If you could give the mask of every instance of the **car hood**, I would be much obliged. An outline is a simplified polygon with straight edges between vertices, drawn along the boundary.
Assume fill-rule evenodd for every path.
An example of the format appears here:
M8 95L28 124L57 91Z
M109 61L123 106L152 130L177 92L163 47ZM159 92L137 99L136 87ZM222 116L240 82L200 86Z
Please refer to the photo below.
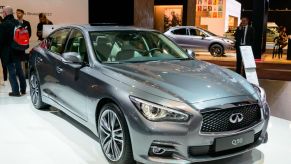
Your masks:
M114 72L107 72L105 74L131 86L135 86L136 88L155 95L166 98L175 100L184 101L191 103L203 102L204 101L222 98L238 96L249 96L254 93L254 89L245 79L229 70L224 69L212 64L195 60L190 60L186 61L179 61L157 62L138 63L116 64L106 65L105 68Z
M217 38L223 40L224 39L234 41L232 39L222 36L214 36Z

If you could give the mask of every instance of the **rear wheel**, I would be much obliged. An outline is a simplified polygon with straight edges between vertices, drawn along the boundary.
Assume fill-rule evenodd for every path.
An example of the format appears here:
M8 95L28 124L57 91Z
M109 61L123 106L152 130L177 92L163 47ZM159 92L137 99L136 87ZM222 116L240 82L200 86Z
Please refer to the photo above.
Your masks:
M212 45L211 45L209 49L212 56L217 57L219 57L223 55L224 53L224 49L222 45L218 44L214 44Z
M120 109L116 105L112 103L108 103L102 107L101 112L98 119L98 131L102 150L106 158L110 163L117 164L130 164L134 163L131 144L129 133L129 132L126 121Z
M40 84L38 78L34 72L32 72L30 78L29 82L30 86L30 94L32 103L36 109L41 109L50 107L47 104L43 103L41 96Z

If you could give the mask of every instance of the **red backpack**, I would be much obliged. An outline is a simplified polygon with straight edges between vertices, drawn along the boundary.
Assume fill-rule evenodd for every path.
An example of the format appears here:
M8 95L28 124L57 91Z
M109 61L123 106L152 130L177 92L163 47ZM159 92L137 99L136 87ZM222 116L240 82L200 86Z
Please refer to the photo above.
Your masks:
M22 26L22 24L18 23L19 24L15 26L14 31L13 41L12 44L12 48L18 50L24 51L29 48L29 38L30 40L29 33L27 27Z

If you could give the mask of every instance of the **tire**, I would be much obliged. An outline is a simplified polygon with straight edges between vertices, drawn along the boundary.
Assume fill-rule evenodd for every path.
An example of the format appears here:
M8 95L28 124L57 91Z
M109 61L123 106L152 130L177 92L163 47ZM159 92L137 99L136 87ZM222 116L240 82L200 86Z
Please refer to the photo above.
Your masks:
M30 90L30 94L32 103L36 109L42 109L47 108L50 106L46 104L42 101L41 95L41 92L39 82L39 80L36 74L34 73L36 72L31 72L30 79L29 78Z
M109 163L116 164L131 164L135 163L133 156L131 143L130 136L127 124L124 116L118 106L113 103L108 103L102 107L98 120L98 131L100 142L101 148L103 152L104 155L109 162ZM113 144L114 148L112 146Z
M212 56L216 57L220 57L223 56L224 52L224 49L222 45L218 44L214 44L210 46L209 50Z

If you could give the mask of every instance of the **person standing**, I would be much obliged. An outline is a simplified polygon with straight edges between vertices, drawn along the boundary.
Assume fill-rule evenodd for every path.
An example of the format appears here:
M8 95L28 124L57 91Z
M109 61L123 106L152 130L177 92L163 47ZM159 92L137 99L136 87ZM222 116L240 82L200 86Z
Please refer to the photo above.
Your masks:
M287 32L287 31L286 27L282 26L279 28L279 35L278 42L280 46L281 49L282 47L282 49L288 45L288 36L286 32Z
M44 13L40 13L39 16L39 22L37 26L37 34L38 40L42 41L44 39L42 35L43 31L43 25L53 25L53 23L48 19L47 18L45 14Z
M0 58L2 67L3 75L3 83L1 80L1 85L5 85L5 83L7 80L7 79L8 75L7 77L8 74L6 66L3 61L5 60L1 58L3 57L2 56L0 53ZM3 21L3 19L1 15L0 18L0 25Z
M16 12L17 19L21 25L27 29L29 34L29 37L31 37L31 26L29 21L23 19L24 14L24 10L20 9L17 9ZM21 59L19 60L24 61L25 69L24 73L25 71L26 78L28 78L28 56L25 51L19 51L17 52L21 58Z
M20 61L19 56L12 47L12 45L14 37L14 31L15 27L18 23L18 21L14 18L13 13L13 9L9 6L7 6L3 8L3 14L4 20L3 22L0 26L0 43L1 49L0 47L3 62L7 67L9 75L9 80L12 90L13 91L9 93L9 96L13 96L18 97L22 95L20 94L26 94L26 83ZM19 79L19 84L18 82ZM19 87L20 84L20 89Z
M255 31L253 27L249 25L249 19L246 17L242 17L241 20L240 26L237 28L235 34L234 34L236 42L235 46L236 50L236 55L237 59L236 66L236 72L239 74L243 74L244 77L245 75L244 71L242 71L242 55L240 51L240 46L253 46L254 43Z
M30 38L31 36L31 26L29 21L23 19L24 14L24 10L20 9L17 9L16 12L17 20L21 23L23 27L26 27L29 33Z

